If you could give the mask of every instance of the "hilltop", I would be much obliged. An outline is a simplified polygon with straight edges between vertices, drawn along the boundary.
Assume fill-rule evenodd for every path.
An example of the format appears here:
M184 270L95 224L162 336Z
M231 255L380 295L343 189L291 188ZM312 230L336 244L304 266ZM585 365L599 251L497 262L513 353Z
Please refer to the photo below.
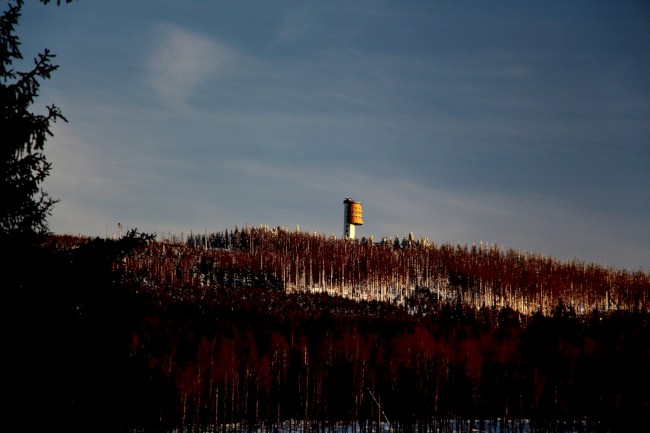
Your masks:
M378 301L405 306L417 290L426 292L443 301L456 302L478 309L484 306L500 308L509 307L525 315L534 313L551 314L559 303L565 304L579 314L600 311L649 309L650 274L609 268L576 260L561 262L552 257L489 245L436 244L424 239L417 240L411 235L403 240L384 238L377 243L372 239L351 240L268 227L247 228L190 236L183 240L152 243L125 260L123 269L128 277L136 279L144 275L148 283L157 286L190 287L200 290L212 286L280 289L290 292L326 293L357 300Z

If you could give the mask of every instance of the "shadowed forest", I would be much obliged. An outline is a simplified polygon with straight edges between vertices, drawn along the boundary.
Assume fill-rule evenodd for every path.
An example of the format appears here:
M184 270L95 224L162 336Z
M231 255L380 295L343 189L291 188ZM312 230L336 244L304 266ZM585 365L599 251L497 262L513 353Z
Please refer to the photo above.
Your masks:
M353 427L365 432L377 432L379 424L396 432L497 431L622 431L650 420L650 330L648 304L650 277L647 273L614 270L576 261L560 263L551 258L492 247L437 245L421 240L352 241L279 229L246 228L162 242L133 230L117 241L52 235L36 246L8 245L3 274L9 296L3 304L8 347L3 388L10 418L27 430L60 427L68 431L299 431L328 432Z

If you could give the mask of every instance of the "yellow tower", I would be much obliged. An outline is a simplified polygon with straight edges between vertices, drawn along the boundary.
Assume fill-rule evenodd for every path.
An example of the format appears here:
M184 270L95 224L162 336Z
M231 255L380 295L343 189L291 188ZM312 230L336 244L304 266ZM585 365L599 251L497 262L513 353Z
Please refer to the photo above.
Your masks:
M358 225L363 225L362 214L362 204L351 199L352 198L347 198L343 201L344 205L344 238L355 239L355 227Z

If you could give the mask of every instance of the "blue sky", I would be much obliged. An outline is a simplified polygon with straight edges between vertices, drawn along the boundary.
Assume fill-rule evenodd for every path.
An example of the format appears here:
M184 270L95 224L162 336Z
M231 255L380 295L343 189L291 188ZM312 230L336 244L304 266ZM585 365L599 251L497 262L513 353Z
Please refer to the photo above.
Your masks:
M60 7L29 2L18 29L26 61L44 48L52 49L61 68L45 83L33 111L55 102L70 121L56 124L45 151L54 167L44 189L59 200L49 221L52 232L100 236L115 233L118 225L160 235L222 230L246 226L268 225L341 236L344 197L363 202L364 224L356 234L376 237L413 234L436 242L485 243L624 269L650 271L650 21L650 4L645 1L498 1L122 1L80 1Z

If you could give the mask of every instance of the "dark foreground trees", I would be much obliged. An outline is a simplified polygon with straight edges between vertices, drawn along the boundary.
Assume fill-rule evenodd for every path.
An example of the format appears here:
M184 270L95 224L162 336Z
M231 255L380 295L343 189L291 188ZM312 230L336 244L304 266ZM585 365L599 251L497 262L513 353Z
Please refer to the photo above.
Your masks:
M9 365L4 378L15 385L2 390L15 407L9 412L31 428L36 422L49 428L64 426L67 431L216 431L221 432L288 429L328 432L338 425L354 425L374 433L379 415L375 395L393 431L451 431L450 419L462 423L466 431L506 425L511 432L527 421L539 431L625 431L626 426L649 422L650 388L650 316L647 311L617 311L576 315L566 305L558 305L553 314L524 315L510 308L471 308L459 302L434 299L424 313L412 312L388 303L355 301L336 296L230 285L151 287L151 280L126 278L123 266L147 248L159 248L150 238L133 234L119 241L85 240L56 236L43 246L41 258L23 267L23 271L34 269L21 290L5 304L4 318L9 318ZM159 261L151 259L151 270L161 265Z
M46 218L50 215L55 201L40 187L50 172L51 165L47 160L43 151L46 140L51 134L51 124L59 120L65 120L59 108L54 105L47 106L45 114L37 114L30 111L31 107L39 93L40 82L49 78L58 67L52 63L53 55L46 49L35 58L33 68L24 72L13 70L14 63L22 58L19 39L15 31L21 14L22 1L9 2L0 19L0 129L2 136L0 149L0 233L3 237L9 234L28 239L35 234L47 232L48 228Z

